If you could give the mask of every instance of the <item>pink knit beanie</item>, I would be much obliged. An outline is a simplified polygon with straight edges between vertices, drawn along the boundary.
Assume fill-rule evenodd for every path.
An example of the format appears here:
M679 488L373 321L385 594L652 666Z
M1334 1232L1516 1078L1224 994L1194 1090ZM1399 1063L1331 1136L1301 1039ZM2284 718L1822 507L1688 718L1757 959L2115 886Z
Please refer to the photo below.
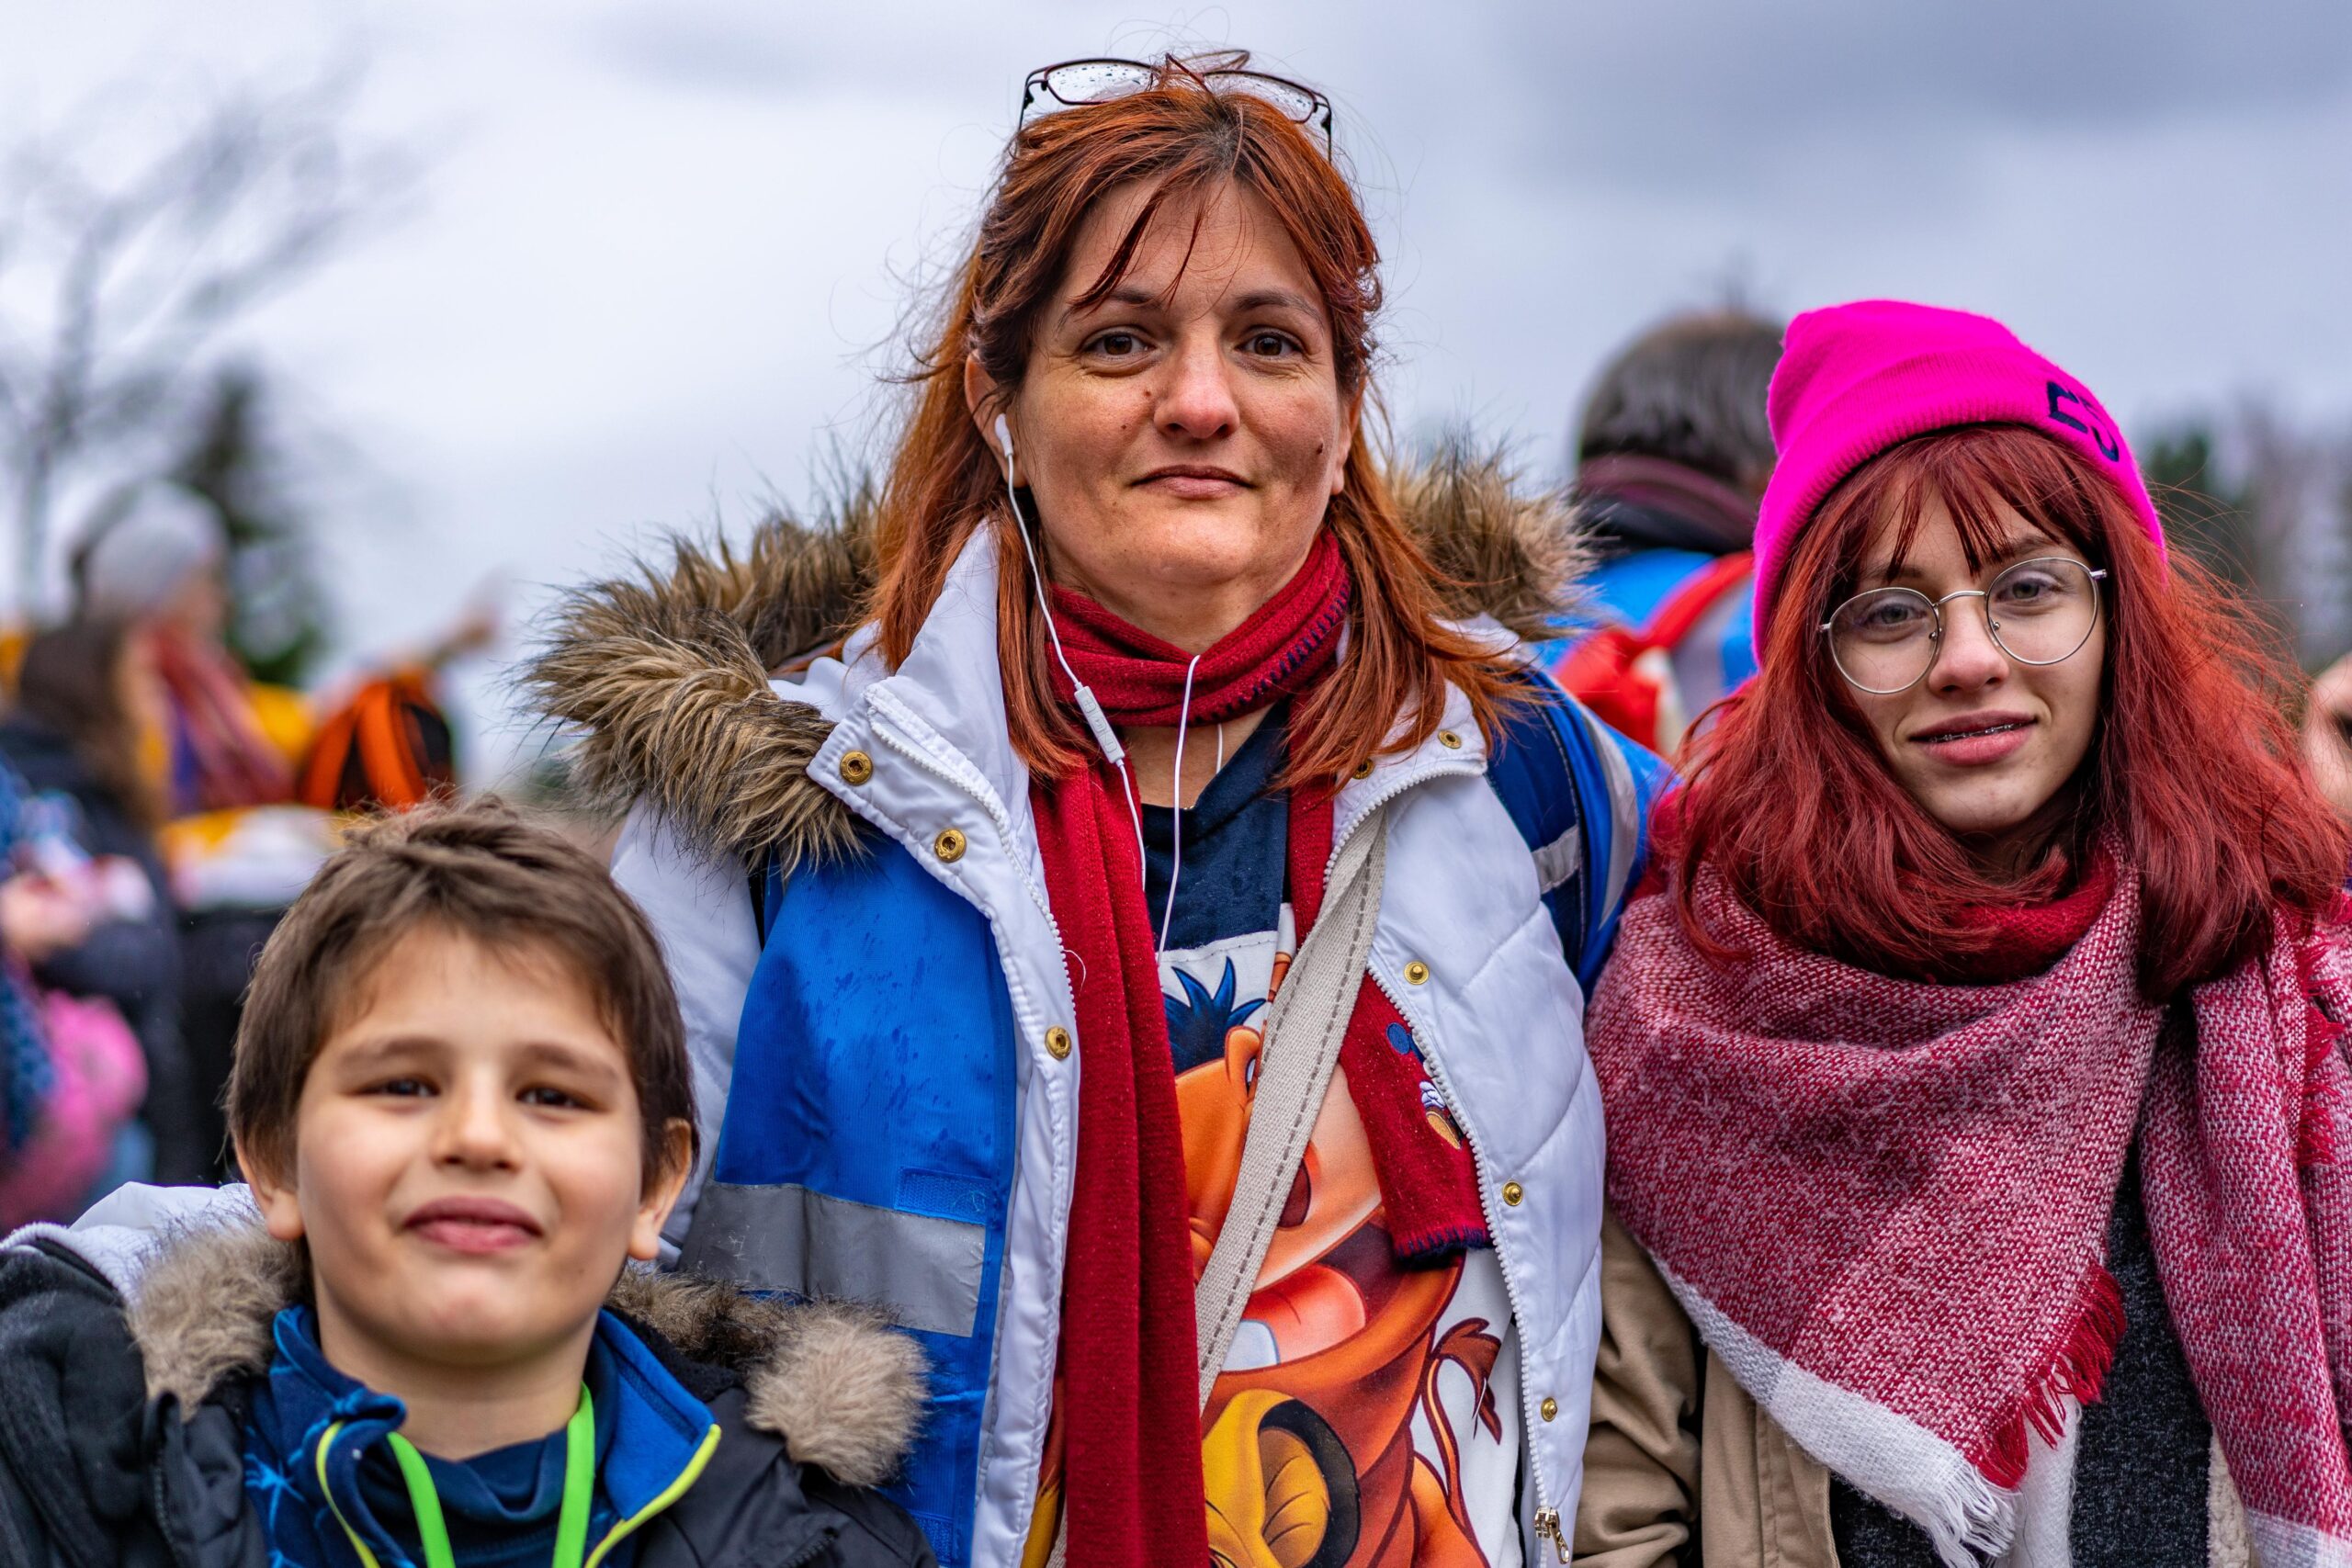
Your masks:
M1754 633L1760 660L1770 613L1797 536L1837 486L1871 458L1916 435L1956 426L1993 423L2030 426L2071 445L2113 482L2164 556L2166 547L2160 520L2119 425L2086 388L1989 317L1893 300L1868 300L1804 312L1792 320L1769 392L1768 415L1780 457L1760 508L1755 540Z

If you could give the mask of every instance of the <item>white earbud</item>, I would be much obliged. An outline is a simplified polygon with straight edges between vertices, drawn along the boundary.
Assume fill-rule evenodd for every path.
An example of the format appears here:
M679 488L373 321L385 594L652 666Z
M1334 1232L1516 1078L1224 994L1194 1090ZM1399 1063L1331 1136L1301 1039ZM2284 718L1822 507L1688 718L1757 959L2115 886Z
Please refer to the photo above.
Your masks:
M1009 464L1014 454L1014 444L1006 417L1001 413L994 418L993 428L1001 456Z

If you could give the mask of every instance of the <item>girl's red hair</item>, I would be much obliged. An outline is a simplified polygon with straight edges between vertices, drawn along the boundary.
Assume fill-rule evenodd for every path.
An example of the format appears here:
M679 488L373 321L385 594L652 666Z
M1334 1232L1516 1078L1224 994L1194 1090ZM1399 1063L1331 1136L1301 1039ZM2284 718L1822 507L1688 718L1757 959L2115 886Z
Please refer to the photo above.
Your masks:
M977 430L964 399L963 363L973 355L1008 395L1023 378L1035 320L1060 288L1083 224L1107 193L1140 182L1152 191L1102 276L1088 281L1081 300L1105 299L1134 264L1150 227L1229 185L1262 197L1306 262L1329 312L1342 396L1362 399L1374 350L1370 323L1380 304L1376 246L1352 192L1318 141L1268 103L1242 92L1213 93L1181 62L1169 60L1155 88L1101 103L1066 108L1028 124L1014 137L974 248L955 280L937 334L916 370L917 407L897 446L879 502L876 585L867 607L884 659L903 661L971 532L1005 505L1000 458ZM1490 736L1499 705L1512 700L1506 665L1487 648L1444 623L1436 572L1407 532L1365 440L1355 440L1326 519L1354 581L1345 657L1294 710L1283 784L1332 779L1383 750L1411 750L1436 729L1448 681L1461 688ZM1000 528L997 546L1000 659L1012 745L1035 775L1058 778L1092 753L1074 716L1052 694L1046 644L1017 536Z
M1694 912L1693 882L1700 864L1715 866L1742 898L1788 940L1883 973L1955 979L1999 937L1968 910L2052 893L2094 839L2110 830L2140 874L2143 901L2141 987L2155 1000L2227 971L2267 948L2274 908L2316 916L2344 883L2352 841L2301 769L2282 701L2300 677L2271 652L2245 611L2211 574L2177 551L2168 570L2134 513L2078 453L2022 426L1973 426L1913 438L1863 466L1824 502L1791 556L1755 682L1727 702L1693 754L1687 784L1665 833L1680 918L1696 942L1720 953ZM2099 732L2075 782L2075 810L2060 840L2024 885L1997 883L1895 783L1826 647L1820 623L1850 589L1879 527L1892 519L1897 557L1909 549L1930 496L1946 503L1973 570L2007 543L2002 508L2011 508L2107 570L2108 652Z

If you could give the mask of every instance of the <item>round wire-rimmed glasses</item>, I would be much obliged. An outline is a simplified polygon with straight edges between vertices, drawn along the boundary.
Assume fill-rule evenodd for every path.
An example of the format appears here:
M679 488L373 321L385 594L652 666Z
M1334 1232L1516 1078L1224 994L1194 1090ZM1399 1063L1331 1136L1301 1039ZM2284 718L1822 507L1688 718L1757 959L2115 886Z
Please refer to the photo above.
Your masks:
M1989 636L2004 654L2017 663L2041 667L2064 662L2087 643L2099 615L2098 582L2109 574L2071 558L2052 556L2021 560L2003 569L1985 588L1958 591L1937 600L1908 587L1885 587L1861 592L1842 603L1823 624L1833 662L1848 683L1869 694L1895 694L1915 686L1932 668L1944 634L1944 606L1958 599L1982 598Z
M1069 61L1035 69L1026 77L1016 130L1042 102L1058 109L1108 101L1156 87L1171 73L1168 66L1110 57ZM1322 131L1328 158L1334 152L1332 106L1320 91L1289 79L1243 68L1249 53L1238 51L1201 62L1191 73L1212 92L1240 91L1262 100L1296 123Z

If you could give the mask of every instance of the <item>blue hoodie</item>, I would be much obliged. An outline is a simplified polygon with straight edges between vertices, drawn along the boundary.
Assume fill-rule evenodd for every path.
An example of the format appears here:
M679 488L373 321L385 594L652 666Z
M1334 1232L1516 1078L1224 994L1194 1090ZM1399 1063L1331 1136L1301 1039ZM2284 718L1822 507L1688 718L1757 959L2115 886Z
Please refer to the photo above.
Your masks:
M245 1488L270 1541L272 1568L369 1568L344 1527L359 1535L379 1568L413 1563L422 1556L408 1493L385 1438L406 1419L402 1401L368 1388L330 1365L320 1348L311 1309L292 1305L273 1321L276 1351L266 1381L256 1386L245 1422ZM620 1320L606 1311L599 1318L584 1376L594 1405L597 1478L588 1532L589 1560L603 1568L626 1568L634 1556L633 1531L692 1485L719 1438L708 1409L686 1391ZM426 1457L458 1562L468 1568L542 1568L551 1557L565 1476L566 1435L560 1429L548 1437L456 1461Z

